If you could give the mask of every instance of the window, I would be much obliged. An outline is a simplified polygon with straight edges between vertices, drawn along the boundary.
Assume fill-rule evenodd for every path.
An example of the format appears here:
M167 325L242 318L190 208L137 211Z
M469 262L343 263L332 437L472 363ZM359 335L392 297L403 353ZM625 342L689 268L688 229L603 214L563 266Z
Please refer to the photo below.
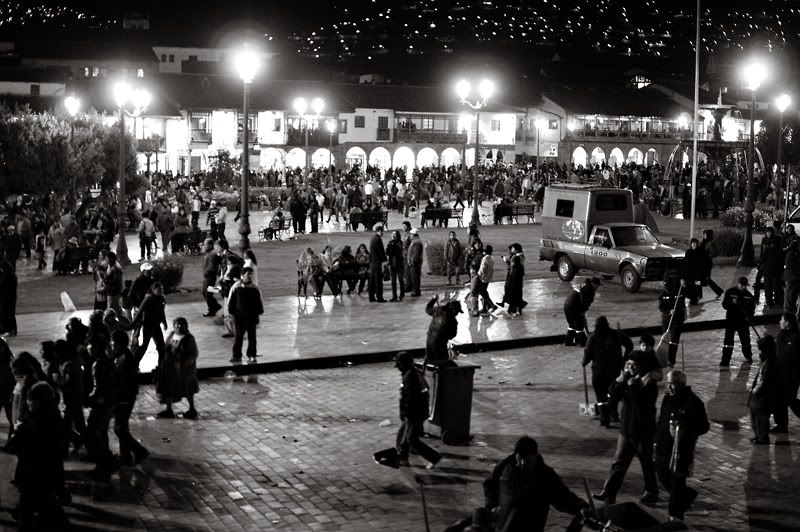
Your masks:
M33 96L39 96L40 94L40 85L38 84L31 84L30 87L30 95Z
M281 127L282 119L280 118L275 118L273 122L273 127L272 132L277 132L281 131Z
M104 78L107 77L108 73L108 69L104 67L103 66L100 70L99 76ZM127 78L127 72L125 69L124 73Z
M168 57L169 64L170 63L174 63L175 58L174 54L170 54Z
M364 128L365 126L365 117L362 115L355 115L354 120L354 127L357 128Z
M136 71L136 74L138 78L143 78L144 76L144 69L140 68L139 67Z
M339 133L346 134L347 132L348 121L345 119L340 119L338 122L338 128Z
M434 122L432 118L422 118L422 129L427 130L432 130L434 127Z
M161 61L162 63L167 61L167 57L166 54L161 54Z
M574 208L574 201L570 200L558 199L556 203L555 216L562 217L566 217L570 218L573 216Z
M378 128L381 129L388 129L388 117L386 116L379 116L378 119Z
M596 196L595 205L596 210L601 211L616 211L625 210L629 207L627 203L628 197L624 194L604 194Z
M559 125L559 121L556 119L552 119L548 121L548 129L553 130L554 130L558 129Z
M500 120L493 120L495 119L491 120L491 131L496 132L497 132L501 130L501 124Z
M610 242L608 230L604 228L598 228L595 233L592 241L592 245L601 246L605 246L607 242L611 243Z
M210 115L201 113L197 114L192 114L191 119L191 126L193 130L209 131L209 121Z
M99 67L93 67L92 70L92 77L95 78L99 76L100 72L100 71Z
M198 56L196 55L189 55L188 57L188 61L193 62L197 62L198 60Z

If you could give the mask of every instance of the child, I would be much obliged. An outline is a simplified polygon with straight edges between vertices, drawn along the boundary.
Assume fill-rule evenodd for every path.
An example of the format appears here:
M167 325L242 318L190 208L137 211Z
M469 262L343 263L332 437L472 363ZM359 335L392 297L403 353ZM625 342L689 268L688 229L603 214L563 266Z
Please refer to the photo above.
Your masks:
M47 264L45 260L45 256L46 244L47 238L43 230L40 230L38 234L36 235L34 249L35 247L35 256L38 263L38 269L41 270L45 268Z

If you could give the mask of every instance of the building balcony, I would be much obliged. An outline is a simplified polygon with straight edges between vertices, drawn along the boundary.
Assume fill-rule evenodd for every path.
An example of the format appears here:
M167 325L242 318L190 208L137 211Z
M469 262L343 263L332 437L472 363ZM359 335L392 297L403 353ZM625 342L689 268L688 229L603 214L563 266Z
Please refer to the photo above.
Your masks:
M251 145L259 144L259 140L258 131L254 130L249 131L248 143ZM239 131L237 135L237 144L242 146L243 142L243 131Z
M394 131L394 142L422 143L447 144L462 144L466 141L467 137L464 132L460 132L444 130L424 129L396 128Z
M567 132L567 137L576 139L591 138L613 138L617 139L648 140L679 140L683 138L691 138L691 131L687 130L680 131L676 130L670 131L634 131L604 128L605 129L578 129Z
M137 139L137 151L145 153L162 152L166 151L166 143L164 138L157 136L151 138Z
M333 134L323 129L318 128L308 130L308 145L318 147L326 147L330 145L338 145L338 135L335 131ZM286 136L286 145L296 147L304 147L306 142L306 129L300 129L288 128Z
M378 128L377 131L376 136L376 140L381 141L390 141L391 139L391 130L387 128Z
M204 129L191 129L191 143L202 144L210 144L212 140L212 136L211 132Z

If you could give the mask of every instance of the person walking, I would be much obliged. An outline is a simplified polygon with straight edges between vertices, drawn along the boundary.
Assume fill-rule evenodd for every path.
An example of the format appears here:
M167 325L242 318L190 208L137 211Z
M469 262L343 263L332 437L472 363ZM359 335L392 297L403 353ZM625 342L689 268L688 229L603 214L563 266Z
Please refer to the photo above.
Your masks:
M259 321L259 317L264 311L260 291L252 282L253 269L249 268L242 268L241 282L231 290L228 303L229 314L233 317L234 325L234 341L231 362L240 362L242 358L242 351L243 339L246 332L248 341L247 354L248 360L254 363L258 354L257 350L256 327Z
M460 285L460 273L462 257L462 251L460 243L454 231L450 231L449 234L448 239L445 243L445 257L447 277L447 283L449 287L452 283L452 276L455 274L456 285Z
M122 315L122 311L121 300L123 288L123 272L121 267L117 261L117 255L113 252L108 252L106 258L106 263L105 272L103 276L107 301L107 308L113 309L118 315Z
M690 242L690 248L686 251L684 260L682 266L681 278L685 281L687 295L691 305L697 305L702 297L702 283L706 276L708 268L708 259L707 254L703 250L699 248L699 240L693 237Z
M538 443L532 438L525 436L516 441L514 452L495 466L491 474L483 483L485 499L484 508L497 514L497 524L495 530L505 532L543 532L546 526L550 507L570 515L585 514L589 504L569 490L555 471L545 463L538 449Z
M630 354L622 372L612 385L610 391L611 396L622 401L622 421L614 460L602 491L592 497L610 504L614 503L630 464L635 456L639 458L645 483L645 491L639 501L645 504L651 504L657 502L658 486L653 459L653 440L656 428L656 402L658 394L657 379L660 375L660 365L652 348L653 340L649 335L642 337L641 344L646 344L644 349L634 351Z
M368 277L368 291L369 301L382 303L386 301L383 296L383 265L387 260L386 254L382 239L384 227L382 223L376 223L373 228L375 232L370 239L369 248Z
M411 223L407 220L402 222L403 231L402 235L404 275L405 280L404 284L406 289L405 293L410 293L413 285L408 260L408 252L413 235L411 233Z
M392 297L389 302L402 301L405 291L405 268L403 260L403 246L400 233L399 231L394 231L390 240L386 247L386 254L389 265L392 291Z
M207 317L214 317L222 306L217 301L212 291L211 293L208 289L215 286L220 268L221 258L215 249L213 240L209 238L205 240L203 248L205 253L203 261L203 280L202 291L207 307L207 312L202 316Z
M791 313L783 313L780 322L780 330L776 338L776 358L783 389L782 399L773 410L775 426L769 430L773 433L788 433L789 409L800 418L800 399L796 398L800 385L800 332L796 316Z
M116 371L116 379L117 401L114 408L114 431L119 441L119 457L121 465L130 466L138 464L149 455L149 451L134 438L130 431L130 419L139 390L138 383L138 361L128 347L130 341L127 333L122 330L117 330L112 334L111 349Z
M132 324L134 330L141 326L143 339L136 353L137 368L141 361L152 339L155 344L158 355L159 365L164 355L165 346L163 334L161 328L167 330L167 324L165 312L166 302L163 295L163 285L159 282L153 282L150 293L146 295Z
M586 346L587 334L587 324L585 315L594 300L595 292L602 284L598 277L586 278L579 290L573 290L567 297L563 306L568 328L566 336L565 345L570 346L578 345L582 347Z
M523 285L525 270L525 259L522 247L519 243L515 243L508 247L509 254L508 257L502 257L507 266L507 272L504 290L504 295L500 305L508 304L508 314L520 316L527 303L523 298ZM490 248L487 244L486 249ZM585 345L585 336L583 341Z
M408 250L408 265L410 280L411 282L407 285L407 289L411 292L411 297L417 297L421 296L421 271L423 260L423 244L419 236L419 232L417 228L410 229L411 239Z
M725 368L729 367L733 351L734 332L740 337L742 354L748 363L752 362L752 349L750 341L750 325L755 309L755 301L753 295L747 289L749 282L747 277L740 277L736 286L728 289L725 293L722 305L726 312L726 321L722 354L719 366Z
M669 368L673 368L676 363L676 358L681 336L682 327L686 318L686 303L684 294L685 282L673 277L664 282L664 289L661 294L659 300L659 309L661 313L662 321L662 335L669 333L668 356L668 364Z
M662 485L670 494L668 506L669 517L674 520L683 520L684 515L698 495L697 491L686 486L687 479L693 472L696 445L699 437L708 432L710 427L704 403L691 389L687 384L686 374L679 370L670 370L667 375L667 389L662 401L656 437L656 469Z
M210 228L210 232L209 234L211 239L216 242L219 239L224 239L224 233L222 234L218 231L217 222L217 217L220 210L216 200L211 200L209 208L207 212L206 223Z
M612 421L619 421L617 402L609 397L609 389L624 367L624 360L633 351L633 343L628 336L611 328L606 316L600 316L596 319L594 329L588 338L582 362L584 367L591 363L592 379L592 384L599 410L600 424L608 429Z
M16 312L18 285L17 277L15 272L11 265L7 262L0 262L0 335L9 336L17 336L17 327Z
M784 293L784 303L783 310L786 312L797 313L797 300L800 293L800 242L795 233L794 226L790 224L786 228L787 233L784 242L784 259L783 280L785 284Z
M147 260L151 260L152 250L151 252L152 246L155 240L155 226L148 216L143 216L138 228L139 243L140 249L140 261L145 261L145 255Z
M781 238L775 234L774 228L770 226L766 230L764 238L762 240L760 248L759 273L763 278L763 283L765 294L765 304L769 307L777 306L780 301L781 304L783 299L782 290L782 280L784 259Z
M162 253L167 256L171 237L174 226L173 215L169 208L165 206L158 214L155 224L157 229L161 235L162 245ZM174 252L177 250L171 250Z
M109 447L108 432L110 421L114 413L117 392L115 366L108 354L109 341L107 336L95 335L89 339L88 350L93 360L91 372L92 376L92 390L88 397L90 412L87 422L87 437L86 444L89 455L96 465L93 475L95 479L100 482L108 483L116 465L114 456Z
M477 307L477 300L475 300L475 306L473 312L473 316L481 314L487 314L499 308L492 300L488 292L488 285L492 282L494 270L493 246L487 245L477 273L479 283L477 292L477 296L481 297L483 301L483 307L479 314ZM509 308L511 309L513 305L510 304Z
M750 386L748 405L750 412L751 424L754 435L750 442L758 445L769 444L769 415L782 403L782 384L780 374L780 370L776 356L776 341L771 335L765 335L757 341L760 363L755 376Z
M711 256L709 248L714 236L713 230L707 229L702 232L703 239L700 243L699 248L702 253L706 265L701 285L710 287L715 294L717 298L721 297L725 291L720 286L715 283L711 277L711 274L713 270L713 260Z
M409 451L412 449L426 460L428 469L432 469L441 459L441 454L424 443L421 438L424 432L424 422L429 416L429 387L423 375L414 365L413 359L408 352L402 351L397 354L395 360L396 366L402 375L399 405L399 414L401 422L396 439L396 446L401 466L409 466Z

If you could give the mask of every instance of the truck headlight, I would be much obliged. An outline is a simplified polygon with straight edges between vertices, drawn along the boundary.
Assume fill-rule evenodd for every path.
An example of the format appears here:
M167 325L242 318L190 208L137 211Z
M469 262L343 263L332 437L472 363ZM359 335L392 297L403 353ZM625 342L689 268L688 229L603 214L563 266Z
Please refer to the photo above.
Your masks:
M641 259L640 260L640 265L643 267L645 267L648 259L645 257Z

